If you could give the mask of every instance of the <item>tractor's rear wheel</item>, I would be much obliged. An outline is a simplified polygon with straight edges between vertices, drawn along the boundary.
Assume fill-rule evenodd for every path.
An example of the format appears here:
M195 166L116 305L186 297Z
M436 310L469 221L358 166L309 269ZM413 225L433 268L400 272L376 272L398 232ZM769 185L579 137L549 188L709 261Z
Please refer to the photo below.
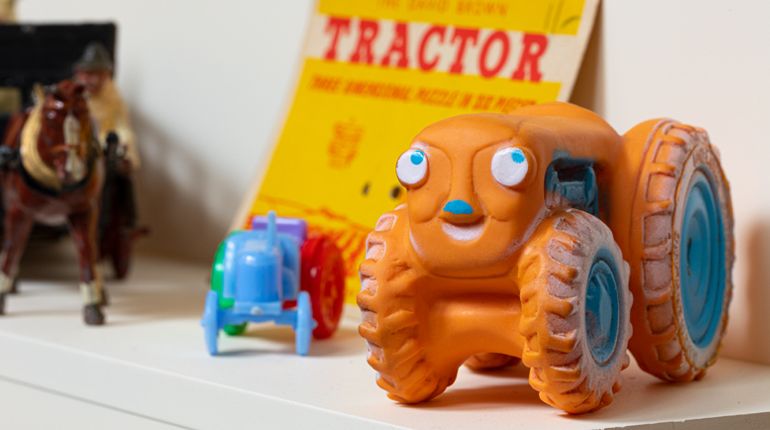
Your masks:
M320 235L311 237L302 245L301 290L309 293L313 311L313 316L318 325L313 331L313 337L317 339L324 339L330 337L336 330L342 314L344 297L345 275L344 264L340 250L331 239L325 236Z
M716 359L728 318L727 312L732 293L733 241L733 220L729 188L717 155L704 130L670 121L655 128L648 139L650 144L642 160L631 219L641 221L632 227L630 255L631 275L630 287L635 299L631 315L635 333L629 347L642 369L664 380L682 382L700 379Z

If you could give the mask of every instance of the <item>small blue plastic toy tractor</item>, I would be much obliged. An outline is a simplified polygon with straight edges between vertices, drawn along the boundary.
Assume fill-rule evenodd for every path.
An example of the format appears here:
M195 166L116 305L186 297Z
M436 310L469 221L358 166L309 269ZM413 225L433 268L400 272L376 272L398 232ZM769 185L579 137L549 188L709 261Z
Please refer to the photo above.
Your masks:
M306 239L307 224L304 219L278 218L272 210L267 217L254 217L251 230L234 232L221 244L217 252L212 272L211 289L207 294L204 312L201 324L204 328L206 345L210 354L216 355L218 351L218 334L221 329L231 335L241 334L249 322L258 323L272 321L277 325L291 325L296 334L296 352L301 355L307 355L312 332L317 339L329 337L335 331L341 315L344 290L344 268L340 251L332 241L323 235Z

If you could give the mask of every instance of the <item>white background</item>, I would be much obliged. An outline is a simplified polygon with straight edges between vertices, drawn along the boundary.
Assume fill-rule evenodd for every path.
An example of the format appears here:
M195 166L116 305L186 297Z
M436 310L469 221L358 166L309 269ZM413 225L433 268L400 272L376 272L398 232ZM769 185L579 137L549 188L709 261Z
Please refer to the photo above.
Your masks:
M728 332L723 351L727 355L770 363L770 209L770 195L764 180L769 176L770 144L768 137L770 118L770 27L765 19L770 12L770 3L757 1L640 0L604 1L572 100L597 112L619 131L624 132L643 120L659 117L672 117L682 122L704 127L721 151L724 168L731 183L735 219L737 258L734 274L735 287Z
M142 242L143 251L204 262L210 259L275 132L285 109L284 102L293 90L294 73L313 1L93 0L21 0L17 12L23 21L115 21L119 23L117 81L133 116L144 164L136 180L142 218L152 227L152 236ZM770 58L768 54L770 3L757 1L651 0L609 0L602 3L596 30L572 100L598 112L622 133L644 119L667 116L705 128L720 148L733 193L737 236L736 288L725 351L728 355L770 362L770 201L764 183L770 152L765 132L770 118Z

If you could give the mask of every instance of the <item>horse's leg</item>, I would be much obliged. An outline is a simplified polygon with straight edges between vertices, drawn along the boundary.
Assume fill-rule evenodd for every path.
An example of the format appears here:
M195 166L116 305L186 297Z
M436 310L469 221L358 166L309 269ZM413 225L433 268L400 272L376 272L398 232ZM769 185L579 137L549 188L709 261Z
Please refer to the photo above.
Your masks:
M2 247L2 251L0 254L0 314L4 313L6 295L12 291L16 280L20 260L26 245L33 223L33 217L27 214L17 207L13 206L6 212L4 220L4 231Z
M97 203L93 203L89 209L69 216L69 224L71 232L76 244L80 262L80 286L84 307L83 313L86 324L91 325L100 325L104 323L104 316L102 312L104 282L102 276L100 268L97 264L98 249L96 244L98 213Z

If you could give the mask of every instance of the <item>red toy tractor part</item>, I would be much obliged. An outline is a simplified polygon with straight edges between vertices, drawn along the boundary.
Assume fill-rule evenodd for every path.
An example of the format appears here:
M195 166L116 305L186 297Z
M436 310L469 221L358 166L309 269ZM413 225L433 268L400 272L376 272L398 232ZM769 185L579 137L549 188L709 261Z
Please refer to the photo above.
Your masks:
M342 314L344 295L344 263L339 249L332 240L325 236L318 235L309 237L302 247L301 254L302 258L301 291L307 291L310 295L314 318L318 324L313 331L313 337L317 339L324 339L330 337L336 330Z

